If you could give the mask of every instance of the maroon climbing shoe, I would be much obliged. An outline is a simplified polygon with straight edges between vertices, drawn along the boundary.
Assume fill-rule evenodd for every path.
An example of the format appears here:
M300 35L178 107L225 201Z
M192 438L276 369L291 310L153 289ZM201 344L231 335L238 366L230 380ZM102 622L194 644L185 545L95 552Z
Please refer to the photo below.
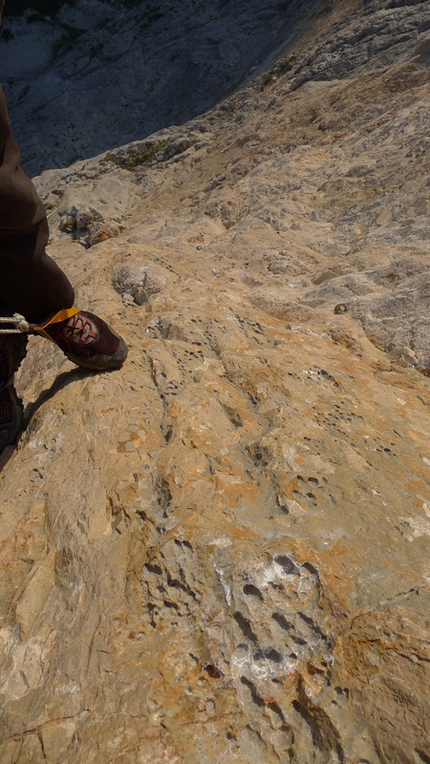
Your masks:
M127 356L128 351L124 340L118 335L99 317L89 312L76 309L69 309L59 313L43 326L33 326L32 330L36 333L40 333L52 340L72 362L82 367L97 370L113 370L121 368Z
M21 400L18 397L12 384L0 391L0 453L8 446L15 443L23 425L23 408Z

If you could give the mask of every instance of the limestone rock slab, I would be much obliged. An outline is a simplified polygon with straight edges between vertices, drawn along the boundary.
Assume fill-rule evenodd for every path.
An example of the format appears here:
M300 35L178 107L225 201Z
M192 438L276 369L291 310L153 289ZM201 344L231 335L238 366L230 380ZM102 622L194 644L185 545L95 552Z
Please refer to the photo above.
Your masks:
M430 498L429 401L427 308L428 252L426 141L429 88L427 62L414 55L426 22L427 4L335 4L325 17L318 46L334 61L336 36L342 51L354 28L364 30L365 60L336 79L314 80L295 87L297 73L282 58L231 98L185 127L170 128L147 141L131 143L65 170L51 170L35 180L51 216L51 252L77 285L77 303L106 317L127 341L131 353L122 371L103 375L75 368L54 345L34 336L16 380L26 408L26 427L16 448L5 451L0 460L0 760L6 764L107 764L185 763L414 764L428 761L429 676L428 646ZM67 210L90 207L122 231L86 249L61 226ZM316 44L312 25L296 31L295 58L311 63ZM184 135L196 141L179 153L164 152L168 146L184 147ZM406 39L395 37L408 12ZM395 40L386 48L383 29Z

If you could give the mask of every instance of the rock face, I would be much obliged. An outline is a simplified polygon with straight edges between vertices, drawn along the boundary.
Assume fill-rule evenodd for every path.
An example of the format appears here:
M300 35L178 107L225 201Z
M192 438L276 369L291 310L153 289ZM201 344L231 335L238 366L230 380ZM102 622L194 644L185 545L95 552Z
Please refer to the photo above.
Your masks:
M0 51L0 77L6 91L14 129L23 152L27 171L33 175L47 168L63 167L76 160L146 136L167 125L181 124L210 108L240 85L246 76L264 66L264 60L289 39L297 15L305 18L325 4L318 0L302 4L285 0L191 0L84 0L60 3L53 0L27 2L28 9L25 15L18 5L18 17L12 0L6 3Z
M292 52L208 114L63 170L51 170L35 180L51 216L51 252L77 285L78 303L107 317L129 342L130 356L122 372L102 375L77 370L49 342L33 337L17 380L26 405L27 427L17 447L2 455L0 536L1 604L1 762L5 764L215 764L310 764L426 764L429 760L429 643L428 639L430 499L428 286L428 58L430 11L427 3L333 3L317 29L302 22Z

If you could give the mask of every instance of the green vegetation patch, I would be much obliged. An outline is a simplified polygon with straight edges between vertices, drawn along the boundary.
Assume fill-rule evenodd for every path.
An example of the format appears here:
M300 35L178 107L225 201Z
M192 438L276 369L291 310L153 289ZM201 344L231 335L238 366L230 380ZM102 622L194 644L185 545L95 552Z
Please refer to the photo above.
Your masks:
M147 164L154 161L158 152L165 148L171 143L171 139L167 138L156 142L147 142L130 150L126 156L121 156L115 155L109 152L105 155L104 161L112 162L117 165L125 169L130 171L139 166Z
M278 61L273 67L262 75L262 88L264 89L270 82L274 82L279 76L288 72L293 68L295 61L295 56L291 55Z
M290 56L285 58L278 62L278 72L281 74L292 69L293 66L295 61L295 57L296 56L292 55Z

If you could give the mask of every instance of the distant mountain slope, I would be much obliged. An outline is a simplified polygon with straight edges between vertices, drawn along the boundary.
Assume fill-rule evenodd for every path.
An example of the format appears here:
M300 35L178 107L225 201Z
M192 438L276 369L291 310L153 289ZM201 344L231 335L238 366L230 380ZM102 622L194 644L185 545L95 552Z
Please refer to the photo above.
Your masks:
M362 3L355 0L205 0L71 0L64 2L53 0L7 1L0 43L0 79L7 93L15 133L22 148L25 168L33 175L51 167L67 166L72 162L146 136L162 128L184 123L210 108L271 65L279 56L296 73L295 87L310 79L325 80L350 76L370 58L379 58L381 66L389 65L393 45L398 50L428 28L428 3L387 0ZM311 56L302 60L299 73L288 57L309 34L315 41ZM350 23L344 26L339 19L346 10L350 15Z
M6 6L0 50L0 78L6 89L15 130L23 151L26 169L33 174L49 167L66 166L76 159L86 157L132 140L141 138L165 126L183 123L212 106L227 95L285 41L296 3L280 0L184 0L180 3L163 0L140 1L131 0L79 0L68 2L20 3L18 7L10 2ZM309 9L319 3L306 3Z

